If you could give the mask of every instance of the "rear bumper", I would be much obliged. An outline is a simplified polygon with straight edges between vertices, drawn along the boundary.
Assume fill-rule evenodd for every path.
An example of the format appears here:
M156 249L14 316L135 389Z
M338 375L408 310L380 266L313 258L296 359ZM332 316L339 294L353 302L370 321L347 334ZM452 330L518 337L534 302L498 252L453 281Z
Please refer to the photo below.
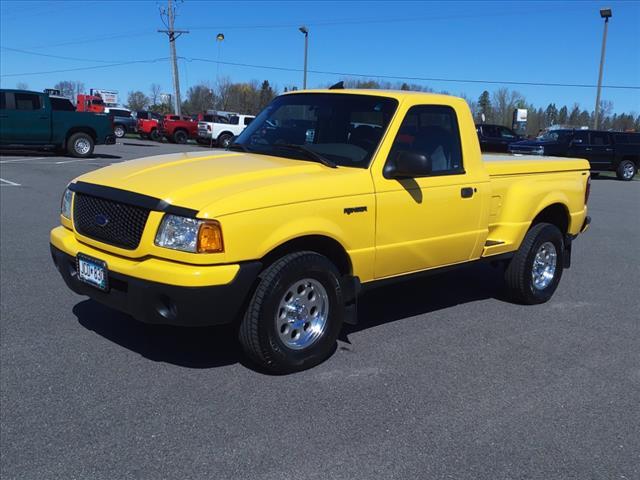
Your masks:
M140 321L146 323L185 326L205 326L231 323L242 313L242 309L262 266L260 262L248 262L239 264L239 270L230 283L211 286L187 287L165 284L133 277L109 270L108 275L109 291L100 290L79 280L76 269L76 258L53 245L50 245L53 261L68 287L76 293L87 296L105 305L128 314Z

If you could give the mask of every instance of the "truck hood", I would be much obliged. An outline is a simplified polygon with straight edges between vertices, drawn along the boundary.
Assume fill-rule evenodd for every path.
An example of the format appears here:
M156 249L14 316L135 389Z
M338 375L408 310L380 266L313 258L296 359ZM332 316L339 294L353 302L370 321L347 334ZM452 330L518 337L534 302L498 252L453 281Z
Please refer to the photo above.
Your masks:
M293 203L306 202L339 196L370 194L373 190L371 178L367 169L341 167L333 169L315 162L249 153L226 152L218 153L187 152L144 158L115 164L83 175L75 180L131 191L161 199L173 205L197 210L200 217L216 217L249 210Z

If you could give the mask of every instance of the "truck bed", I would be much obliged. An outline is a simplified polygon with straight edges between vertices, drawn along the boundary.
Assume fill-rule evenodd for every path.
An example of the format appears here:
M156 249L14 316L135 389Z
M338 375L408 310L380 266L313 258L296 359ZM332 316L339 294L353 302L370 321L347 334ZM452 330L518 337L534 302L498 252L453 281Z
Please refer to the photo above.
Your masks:
M560 157L519 155L507 154L483 154L482 157L485 167L491 177L497 177L515 175L575 171L580 171L589 170L589 164L586 160L582 159Z

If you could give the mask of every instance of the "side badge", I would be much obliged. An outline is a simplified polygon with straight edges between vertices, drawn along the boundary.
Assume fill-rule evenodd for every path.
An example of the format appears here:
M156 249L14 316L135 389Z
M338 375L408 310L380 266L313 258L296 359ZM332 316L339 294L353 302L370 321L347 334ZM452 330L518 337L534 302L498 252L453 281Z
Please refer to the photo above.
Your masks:
M358 207L348 207L344 208L344 213L348 215L350 215L354 213L359 213L368 211L366 206L360 206Z

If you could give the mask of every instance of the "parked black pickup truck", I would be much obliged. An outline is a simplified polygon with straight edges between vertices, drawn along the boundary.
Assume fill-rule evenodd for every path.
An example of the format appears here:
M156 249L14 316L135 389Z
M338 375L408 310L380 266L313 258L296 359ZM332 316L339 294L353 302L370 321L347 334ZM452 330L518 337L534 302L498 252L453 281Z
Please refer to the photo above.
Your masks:
M484 152L508 152L509 145L522 139L522 137L518 135L512 130L501 125L485 124L476 125L476 129L481 149Z
M534 140L529 140L513 143L509 147L509 152L517 154L533 154L549 156L573 157L588 159L593 171L614 171L620 180L631 180L638 171L640 164L640 133L630 133L587 130L579 130L559 129L548 131Z
M75 157L85 158L91 156L96 144L115 144L112 120L105 114L69 111L68 103L58 97L50 98L47 94L31 91L1 89L0 94L0 148L52 149L67 153Z

